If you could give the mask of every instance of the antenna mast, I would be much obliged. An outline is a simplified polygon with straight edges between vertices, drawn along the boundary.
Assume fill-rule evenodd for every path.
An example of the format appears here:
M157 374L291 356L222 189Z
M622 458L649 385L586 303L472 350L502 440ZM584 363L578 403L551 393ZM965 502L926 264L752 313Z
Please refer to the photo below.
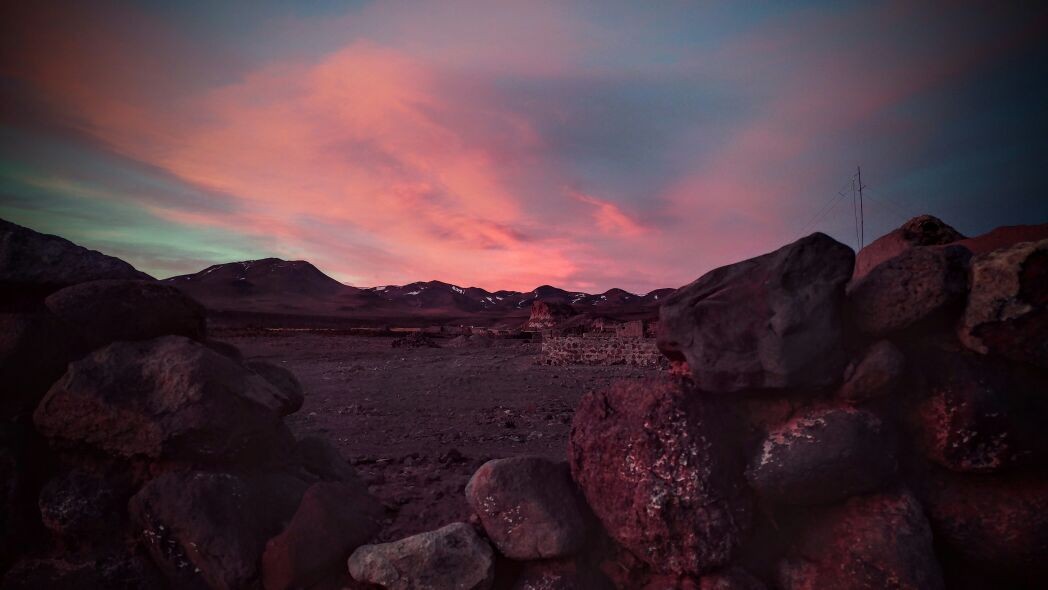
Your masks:
M859 201L859 216L860 238L860 250L864 245L864 222L863 199L863 186L861 178L861 166L857 166L858 193Z

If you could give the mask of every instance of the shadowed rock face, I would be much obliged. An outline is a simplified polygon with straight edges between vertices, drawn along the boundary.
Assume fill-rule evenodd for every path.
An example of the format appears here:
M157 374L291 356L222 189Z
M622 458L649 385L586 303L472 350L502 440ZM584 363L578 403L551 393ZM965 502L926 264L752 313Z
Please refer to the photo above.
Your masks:
M83 444L120 457L138 456L180 460L233 461L288 446L291 439L279 416L283 405L279 393L264 378L202 345L176 335L148 341L115 343L71 364L65 375L51 389L34 412L34 420L41 434L73 444Z
M891 442L883 431L881 422L873 413L844 406L804 412L771 433L764 441L757 457L751 461L747 476L754 490L763 498L776 503L795 504L822 504L842 500L854 495L877 490L891 480L895 471L895 460Z
M741 465L736 460L724 418L699 396L686 393L668 382L624 383L584 396L574 418L569 447L572 474L610 536L657 570L669 573L704 573L727 563L748 530L750 502L745 491Z
M841 306L845 285L851 276L854 254L850 248L821 233L816 233L771 253L712 271L668 297L660 310L658 346L671 360L687 360L698 389L713 392L731 392L756 389L773 389L827 386L839 378L845 361L841 344Z
M972 253L963 247L950 245L939 247L921 247L911 248L873 268L864 277L848 284L848 311L859 331L876 336L883 336L936 320L947 322L956 317L964 304L968 289L968 270Z
M584 507L572 480L567 463L556 463L540 457L514 457L490 461L477 470L466 487L466 496L473 510L479 517L489 538L502 554L516 560L543 559L568 556L582 549L587 537L588 527Z
M356 580L377 584L389 590L415 590L445 588L468 590L486 590L491 588L494 578L494 555L492 549L467 523L453 523L437 530L412 536L396 542L359 547L348 559L349 572Z
M51 290L88 281L104 279L124 279L151 280L150 276L137 270L123 260L84 248L57 236L42 234L21 226L0 219L0 283L6 296L8 290L29 289L44 293Z
M48 310L78 334L88 349L95 349L117 341L129 341L146 340L166 335L179 335L202 341L206 332L204 308L174 287L153 281L102 280L82 283L59 290L44 300Z
M919 504L908 492L856 497L815 517L800 534L794 555L782 563L779 569L779 585L786 590L836 590L896 588L902 590L934 590L943 588L942 575L933 551L931 530Z
M964 239L964 236L938 218L930 215L921 215L910 220L895 230L879 238L862 249L856 257L854 279L860 279L881 263L896 256L913 247L943 245Z

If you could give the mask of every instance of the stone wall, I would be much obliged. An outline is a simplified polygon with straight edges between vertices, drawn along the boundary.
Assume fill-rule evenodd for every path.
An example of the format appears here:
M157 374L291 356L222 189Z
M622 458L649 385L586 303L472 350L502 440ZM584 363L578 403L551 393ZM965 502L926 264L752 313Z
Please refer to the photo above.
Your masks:
M649 367L664 367L667 363L665 357L658 351L654 338L641 338L583 335L581 336L548 336L543 339L541 363L552 365L568 365L572 364L591 365L618 365L622 364Z

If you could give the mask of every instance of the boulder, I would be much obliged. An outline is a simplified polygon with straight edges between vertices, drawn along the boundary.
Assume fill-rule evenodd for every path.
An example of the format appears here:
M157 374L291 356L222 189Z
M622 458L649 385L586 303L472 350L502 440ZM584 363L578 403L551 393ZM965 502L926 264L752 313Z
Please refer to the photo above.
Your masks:
M526 562L521 569L512 586L512 590L614 590L611 582L598 571L589 569L572 560L542 560Z
M972 262L971 275L971 292L958 328L958 336L969 349L985 354L993 354L1048 369L1048 238L1035 242L1026 242L976 257Z
M1041 224L1004 226L998 227L984 234L958 241L957 244L967 247L975 255L985 254L997 250L1010 247L1021 242L1035 242L1048 239L1048 223Z
M953 320L963 307L968 287L968 269L972 253L962 246L917 247L906 250L897 256L881 263L848 285L848 311L853 322L861 332L875 336L883 336L921 324Z
M990 472L1025 464L1037 464L1048 452L1048 436L1044 429L1044 422L1048 417L1048 401L1038 394L1044 387L1044 382L1027 382L1022 373L969 352L952 348L927 348L917 355L923 390L909 411L909 422L920 449L927 458L954 471L965 472Z
M904 375L906 363L905 356L897 347L887 340L881 340L870 346L859 360L850 364L845 372L845 379L836 396L849 403L858 404L890 395L899 385Z
M83 350L75 335L49 313L0 313L0 383L4 383L0 395L0 420L30 414L50 387L66 370L68 363L81 355Z
M914 247L944 245L964 239L963 235L939 219L929 215L921 215L908 221L900 227L872 242L860 250L856 257L854 279L860 279L881 263L894 257Z
M758 389L807 388L827 386L839 379L843 368L841 306L845 286L852 273L854 255L850 248L821 233L816 233L768 254L714 270L666 298L660 310L657 345L670 360L685 360L690 366L697 388L712 392L731 392Z
M265 379L206 347L184 337L168 336L150 341L115 343L71 364L65 375L50 389L33 416L39 432L60 443L84 444L118 457L142 456L153 459L212 461L235 461L270 457L291 447L291 438L280 417L280 395Z
M133 492L128 478L120 477L107 478L81 469L73 469L53 477L42 489L38 501L42 522L49 530L67 546L91 542L93 538L110 538L119 536L126 521L125 515L127 502Z
M733 448L731 430L722 412L702 396L687 393L670 381L620 382L603 391L592 392L583 397L573 419L569 448L572 475L611 538L658 570L667 573L702 573L726 564L749 529L750 506L737 449Z
M1039 588L1048 577L1048 562L1044 559L1048 552L1048 478L1042 474L988 475L961 475L938 471L932 473L922 498L937 539L959 556L963 563L981 568L999 581L1023 582ZM1013 587L1005 582L999 587Z
M879 590L887 588L902 590L933 590L943 588L942 574L933 550L932 533L919 504L910 494L904 492L855 497L842 505L831 508L813 518L795 541L795 553L780 563L778 585L785 590Z
M588 530L585 505L581 501L566 463L556 463L540 457L520 456L489 461L480 467L471 478L465 490L468 502L480 519L489 539L504 556L517 560L547 559L571 555L583 548Z
M307 489L296 512L285 530L267 542L262 558L263 584L266 590L284 590L311 586L344 568L345 560L355 549L368 541L379 529L384 510L377 500L369 494L364 486L358 483L318 482Z
M280 411L282 415L289 415L298 411L304 403L304 394L300 383L294 374L288 369L269 362L256 360L247 362L246 366L267 380L276 390L280 394L281 406Z
M205 311L203 307L174 287L153 281L129 280L100 280L77 284L60 290L47 297L44 304L54 315L76 331L89 350L102 347L113 342L147 340L166 335L179 335L199 340L205 337Z
M803 412L769 434L747 471L747 477L752 487L762 499L781 504L819 504L832 503L854 495L876 490L890 482L895 473L896 463L891 441L886 437L880 420L870 412L844 406L815 409Z
M435 530L408 537L395 542L359 547L348 559L349 572L355 580L379 585L388 590L485 590L491 588L494 578L494 554L490 546L467 524L459 522Z
M129 502L128 509L138 534L155 562L165 574L171 587L206 587L225 590L258 586L261 580L260 562L267 540L284 529L307 484L285 478L280 483L269 479L255 479L230 473L197 472L169 472L147 483Z

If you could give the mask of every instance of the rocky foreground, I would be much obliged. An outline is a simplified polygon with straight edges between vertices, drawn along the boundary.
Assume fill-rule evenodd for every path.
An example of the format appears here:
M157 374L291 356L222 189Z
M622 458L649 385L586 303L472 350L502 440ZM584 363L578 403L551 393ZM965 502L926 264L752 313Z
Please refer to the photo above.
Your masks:
M203 308L176 288L153 281L121 261L6 223L0 227L0 409L4 420L0 434L0 569L3 588L116 588L661 589L1044 588L1048 565L1048 239L1009 241L1007 231L968 240L938 220L926 217L913 220L859 253L816 233L771 253L710 272L666 299L661 310L659 345L675 369L657 380L621 384L585 395L574 414L566 464L537 457L498 458L481 466L464 489L473 518L389 543L370 544L386 512L331 443L313 436L296 440L283 421L304 401L295 375L273 364L244 361L237 348L208 339Z

